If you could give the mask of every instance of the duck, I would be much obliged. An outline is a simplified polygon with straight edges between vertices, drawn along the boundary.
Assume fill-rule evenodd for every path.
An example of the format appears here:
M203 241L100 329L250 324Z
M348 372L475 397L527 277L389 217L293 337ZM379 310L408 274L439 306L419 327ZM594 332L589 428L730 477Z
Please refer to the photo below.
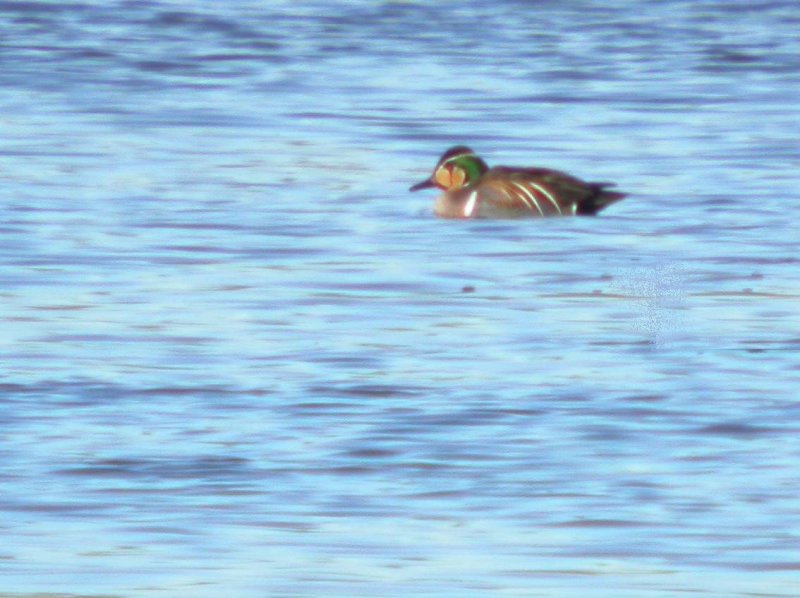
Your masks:
M490 168L472 149L463 145L457 145L445 151L439 159L431 176L410 187L411 192L436 187L443 191L434 204L434 212L438 217L462 219L530 217L538 218L559 216L595 215L610 205L626 197L625 193L609 190L615 184L604 182L586 182L566 173L548 168L496 166Z

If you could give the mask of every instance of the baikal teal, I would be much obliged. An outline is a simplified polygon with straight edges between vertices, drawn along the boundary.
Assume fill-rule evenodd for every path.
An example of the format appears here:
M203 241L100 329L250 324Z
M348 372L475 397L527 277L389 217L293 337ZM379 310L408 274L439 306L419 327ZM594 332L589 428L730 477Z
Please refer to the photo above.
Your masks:
M411 187L411 192L436 186L444 191L434 204L434 211L438 216L446 218L475 218L544 217L568 215L594 215L611 204L624 198L626 194L607 190L613 183L585 182L561 171L543 168L531 168L498 166L490 168L473 150L465 146L455 146L446 151L439 160L430 177Z

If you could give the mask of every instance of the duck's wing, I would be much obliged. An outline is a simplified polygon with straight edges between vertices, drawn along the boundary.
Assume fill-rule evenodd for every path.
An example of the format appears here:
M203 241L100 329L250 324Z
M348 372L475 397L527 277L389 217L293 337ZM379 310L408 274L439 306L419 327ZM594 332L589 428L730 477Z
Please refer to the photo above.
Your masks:
M613 202L623 198L625 194L607 191L608 183L588 183L560 171L543 168L515 168L502 166L493 168L482 177L480 186L484 196L500 209L528 211L534 216L544 216L586 214L594 214Z

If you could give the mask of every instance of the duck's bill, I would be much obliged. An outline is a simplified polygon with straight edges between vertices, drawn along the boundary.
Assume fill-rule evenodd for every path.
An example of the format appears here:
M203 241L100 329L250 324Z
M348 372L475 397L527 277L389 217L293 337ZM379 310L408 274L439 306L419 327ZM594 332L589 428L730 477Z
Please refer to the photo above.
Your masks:
M410 187L409 191L417 191L426 188L434 187L436 185L431 178L429 178Z

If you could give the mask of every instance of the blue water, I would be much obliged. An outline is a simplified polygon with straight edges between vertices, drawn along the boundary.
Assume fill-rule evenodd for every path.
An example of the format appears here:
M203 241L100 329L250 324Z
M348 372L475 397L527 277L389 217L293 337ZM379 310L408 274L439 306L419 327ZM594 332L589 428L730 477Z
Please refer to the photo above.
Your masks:
M166 0L64 2L0 1L0 317L0 594L19 596L378 596L707 597L800 595L800 190L800 6L796 1L526 2L285 2ZM457 142L472 145L489 163L558 167L585 179L614 181L631 196L594 218L447 222L431 216L432 194L408 194L408 186L428 175L440 153Z

